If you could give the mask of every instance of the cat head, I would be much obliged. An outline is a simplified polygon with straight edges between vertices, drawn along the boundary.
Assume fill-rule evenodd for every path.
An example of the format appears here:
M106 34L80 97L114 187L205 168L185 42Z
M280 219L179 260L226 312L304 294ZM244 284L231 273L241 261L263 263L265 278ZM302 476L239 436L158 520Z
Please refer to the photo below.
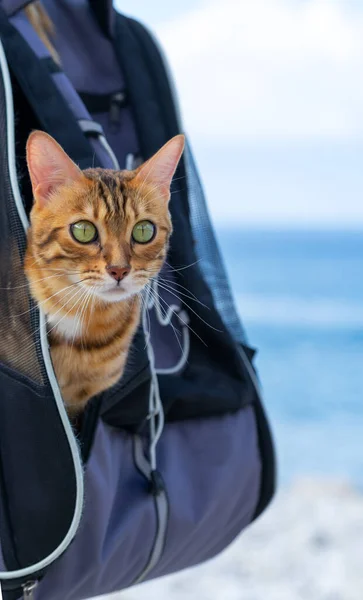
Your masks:
M67 286L75 285L92 291L95 296L106 302L120 301L138 293L161 268L167 254L168 242L172 229L168 207L171 181L184 148L184 135L179 135L173 138L150 159L134 171L116 171L101 169L80 170L54 139L44 132L34 131L27 141L27 163L33 190L34 202L30 216L31 226L29 232L25 268L34 296L38 299L56 292Z

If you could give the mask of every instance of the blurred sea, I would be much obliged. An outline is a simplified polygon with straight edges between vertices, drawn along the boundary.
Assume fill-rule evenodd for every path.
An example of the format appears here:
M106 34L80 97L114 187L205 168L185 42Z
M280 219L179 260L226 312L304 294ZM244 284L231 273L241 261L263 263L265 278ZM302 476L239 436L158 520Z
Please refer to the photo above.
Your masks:
M311 231L256 231L221 229L217 234L234 292L237 305L251 345L258 348L257 365L264 392L266 407L272 421L278 452L280 481L287 484L296 476L325 476L346 480L363 490L363 232Z

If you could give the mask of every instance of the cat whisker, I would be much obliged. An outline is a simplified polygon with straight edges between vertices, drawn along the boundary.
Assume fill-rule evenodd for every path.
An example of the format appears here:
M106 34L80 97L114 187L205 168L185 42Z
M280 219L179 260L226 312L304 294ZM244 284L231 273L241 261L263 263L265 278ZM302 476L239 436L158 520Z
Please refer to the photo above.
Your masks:
M150 206L152 206L153 202L153 201L152 197L149 201L145 202L146 198L152 193L157 191L156 190L159 188L157 186L156 188L150 191L146 196L142 197L138 197L138 203L139 201L145 211L149 210ZM170 197L174 194L178 192L178 190L177 190L170 192Z
M170 307L166 301L156 290L152 288L152 292L154 300L154 301L159 302L160 312L164 319L165 320L168 313L168 310ZM179 338L181 334L174 326L171 319L170 318L169 323L170 324L172 328L175 336L178 342L180 349L183 351ZM160 303L161 302L167 307L165 308L164 309L164 314L163 316L162 313L162 306ZM155 307L157 311L157 303L155 303ZM173 314L175 315L176 314L173 310Z
M66 276L70 274L81 274L84 272L82 271L77 271L69 269L48 268L47 266L46 270L49 271L53 271L57 272ZM43 266L42 268L44 268Z
M183 325L187 327L201 342L205 347L208 347L204 340L201 338L189 324L185 322L178 312L174 312L175 315ZM166 301L162 298L158 292L157 293L155 289L153 290L157 295L158 299L164 302L169 309L169 306Z
M164 278L159 276L155 281L156 281L156 283L160 282L169 289L191 300L196 302L208 310L210 310L210 307L209 307L202 302L184 286L175 282L171 280L168 280ZM182 292L174 287L175 286L176 286L180 287L188 292L188 294Z
M207 326L217 332L221 333L221 330L217 329L210 324L201 317L188 303L183 300L174 292L167 288L163 284L159 282L158 286L167 291L179 300L200 320Z
M79 300L79 304L80 303L74 318L76 325L72 340L71 347L71 352L73 349L74 343L77 336L78 329L80 328L80 338L82 347L83 347L82 332L82 321L84 312L87 305L87 301L91 294L92 288L86 290L86 295ZM72 354L70 351L69 356L69 362L70 364Z
M199 299L185 286L178 282L173 278L174 279L169 279L165 277L163 277L159 275L158 278L163 282L165 282L174 286L175 286L179 287L183 289L189 294L196 300L199 301ZM206 305L203 305L207 308L210 308Z
M62 316L56 324L47 331L48 335L57 327L58 327L61 322L66 318L79 302L83 299L88 290L80 289L82 290L77 290L76 294L77 296L77 292L81 291L81 296L77 298L75 302L65 315ZM75 296L71 297L74 298L74 297Z
M156 282L156 283L161 282L172 291L186 297L187 298L196 302L205 308L209 310L211 308L202 302L187 288L173 279L168 279L163 277L159 274L154 274L154 271L150 269L144 269L145 272L153 274L152 280ZM184 290L185 292L180 291L179 289L175 289L175 286Z
M81 315L80 313L83 305L80 300L75 316L74 315L73 319L75 323L75 328L73 334L72 342L71 344L71 348L73 348L74 342L76 338L78 330L80 326L81 322ZM71 359L71 354L69 357L69 362Z
M35 310L38 310L38 307L43 305L51 299L56 296L67 290L82 282L78 282L72 283L72 284L61 289L56 292L42 301L38 301L37 304L28 310L21 313L19 313L13 316L22 316L31 312ZM61 301L65 298L61 298L55 305L56 307Z
M29 288L29 283L26 283L19 286L14 286L0 287L0 290L13 290L25 288ZM32 280L32 283L37 283L50 279L57 278L63 276L60 274L56 274L58 275L50 275L46 277L41 278L37 280Z
M166 261L165 260L165 264L169 267L171 272L179 272L192 267L199 263L202 259L199 259L188 265L177 268L175 268Z
M154 193L158 190L163 188L165 186L161 185L155 185L150 188L148 192L145 196L141 196L140 192L139 191L139 196L140 202L141 200L144 205L144 203L149 196Z
M81 291L82 293L82 289L77 289L74 293L62 306L55 314L59 314L60 311L66 307L68 303L72 301ZM37 340L25 347L24 347L21 353L21 357L25 354L33 347L38 344L38 340ZM38 326L34 331L33 330L30 336L28 336L28 339L34 339L34 336L40 332L42 326ZM76 302L66 314L66 317L73 308L77 302ZM47 334L57 326L59 322L51 329L51 330L47 331Z
M91 289L91 304L90 308L88 321L86 331L85 333L87 334L88 332L89 326L92 316L94 309L96 296L95 293L94 293L97 286L94 285Z
M184 176L180 176L176 178L175 177L172 179L172 183L177 182L175 181L184 180L182 179L186 180L186 175L182 175Z
M89 291L88 296L87 296L84 304L84 308L80 316L80 318L82 321L84 317L84 325L86 325L86 317L88 306L90 302L93 297L94 286L92 286ZM81 342L83 346L83 340L82 338L85 337L86 331L84 331L84 335L82 337L82 330L81 332ZM88 322L87 329L89 325L89 319Z
M142 307L142 314L144 314L145 313L147 321L147 329L146 333L144 330L145 338L145 342L144 351L147 347L148 341L148 339L150 336L151 329L151 325L150 316L147 304L147 301L143 292L146 290L142 290L140 294L140 298Z

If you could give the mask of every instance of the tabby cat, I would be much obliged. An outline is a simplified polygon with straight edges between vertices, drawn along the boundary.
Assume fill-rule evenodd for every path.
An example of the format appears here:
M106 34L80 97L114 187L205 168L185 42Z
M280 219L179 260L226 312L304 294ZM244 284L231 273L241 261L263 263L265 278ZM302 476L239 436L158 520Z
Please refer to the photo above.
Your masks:
M140 293L150 279L158 274L166 257L172 227L168 208L171 181L184 148L184 135L178 135L165 144L154 156L134 171L115 171L103 169L80 170L53 138L44 132L34 131L27 141L27 162L35 201L30 216L31 226L28 232L25 268L32 296L46 314L52 361L69 415L80 413L90 398L115 384L122 375L129 348L140 319Z

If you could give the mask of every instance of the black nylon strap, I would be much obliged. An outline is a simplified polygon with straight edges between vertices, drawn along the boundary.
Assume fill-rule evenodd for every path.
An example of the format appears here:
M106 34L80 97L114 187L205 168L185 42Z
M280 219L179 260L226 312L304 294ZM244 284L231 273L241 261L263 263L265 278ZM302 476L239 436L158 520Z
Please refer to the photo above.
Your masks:
M55 62L55 60L50 56L40 59L41 63L45 66L50 74L53 74L62 72L62 70L59 64Z
M18 31L9 21L4 11L0 7L0 34L11 72L14 75L43 129L55 138L76 163L83 169L93 166L101 166L95 157L92 148L80 129L74 116L55 84L46 66L36 55Z
M77 92L86 107L91 114L96 113L103 113L109 111L112 103L116 103L120 109L124 108L128 103L128 99L125 91L122 90L111 93L103 94L97 94L85 92Z
M141 147L141 155L148 159L168 140L179 132L175 125L170 123L167 117L171 109L168 106L166 114L164 111L168 102L160 92L158 84L160 60L151 60L151 64L147 62L144 50L143 38L148 34L142 27L140 36L135 34L135 30L138 25L135 21L117 13L115 23L115 48L126 82L126 86L134 115L138 137Z

